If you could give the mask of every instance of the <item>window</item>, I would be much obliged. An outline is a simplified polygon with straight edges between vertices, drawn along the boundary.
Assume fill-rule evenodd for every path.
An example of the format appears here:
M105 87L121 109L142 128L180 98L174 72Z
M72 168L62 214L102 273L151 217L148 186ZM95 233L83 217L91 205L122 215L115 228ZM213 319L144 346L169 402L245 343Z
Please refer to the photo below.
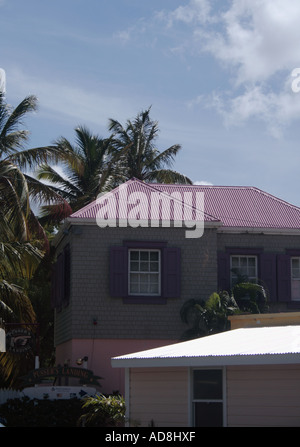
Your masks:
M166 242L162 241L124 241L122 246L113 246L110 250L110 297L123 298L123 302L127 304L166 304L168 298L180 298L181 272L181 251L179 247L168 247Z
M292 300L299 301L300 301L300 257L292 257L291 260L291 296Z
M193 410L194 426L199 427L219 427L223 426L223 371L220 369L211 370L207 368L202 370L193 370Z
M129 289L128 291L129 295L145 295L160 296L160 273L161 269L160 264L160 250L150 250L142 249L144 250L129 249L129 279L128 283Z
M237 282L240 277L250 282L257 282L257 256L236 255L232 255L231 258L231 285L233 285Z

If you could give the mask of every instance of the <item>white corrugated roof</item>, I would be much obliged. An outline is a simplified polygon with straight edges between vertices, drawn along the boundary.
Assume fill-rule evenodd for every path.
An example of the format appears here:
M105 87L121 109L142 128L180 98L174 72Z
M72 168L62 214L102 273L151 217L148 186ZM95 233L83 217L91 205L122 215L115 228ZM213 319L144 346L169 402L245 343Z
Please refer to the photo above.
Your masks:
M154 367L163 366L201 366L251 364L269 364L300 363L300 326L284 326L280 327L241 328L188 341L121 356L112 359L112 366L117 367L139 367L150 366Z

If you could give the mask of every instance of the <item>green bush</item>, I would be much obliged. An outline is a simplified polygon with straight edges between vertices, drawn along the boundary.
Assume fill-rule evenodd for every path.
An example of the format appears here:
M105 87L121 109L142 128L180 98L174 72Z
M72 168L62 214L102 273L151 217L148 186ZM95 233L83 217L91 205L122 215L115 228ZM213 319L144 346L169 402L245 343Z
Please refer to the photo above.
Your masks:
M262 285L257 284L248 282L243 282L235 285L233 289L233 294L239 307L242 312L259 313L264 313L268 310L267 301L267 293L265 289Z
M79 421L80 425L92 427L116 427L123 426L125 421L125 402L122 396L116 395L105 396L101 394L93 397L88 397L84 399L83 409L87 410L81 417Z

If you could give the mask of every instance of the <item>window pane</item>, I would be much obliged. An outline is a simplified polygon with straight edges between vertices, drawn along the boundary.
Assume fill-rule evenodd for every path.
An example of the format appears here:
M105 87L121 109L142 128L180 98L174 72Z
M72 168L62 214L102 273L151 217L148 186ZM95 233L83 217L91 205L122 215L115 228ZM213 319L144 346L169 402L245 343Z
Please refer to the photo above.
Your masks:
M291 283L291 292L292 300L299 301L300 299L300 281L298 280L292 280Z
M194 408L195 426L198 427L223 427L223 404L220 402L197 402L194 404Z
M254 267L255 269L256 259L252 257L253 258L248 258L248 263L249 267Z
M130 278L130 280L133 284L133 282L138 283L139 281L139 274L137 273L131 273Z
M231 269L234 271L231 271L231 284L234 285L239 275L246 278L246 279L254 283L257 279L257 260L256 256L231 256Z
M158 262L151 262L150 265L150 271L153 272L158 272L159 268L159 266Z
M149 257L149 252L141 251L140 254L140 259L143 261L148 261Z
M222 370L194 370L194 399L222 399Z
M159 255L158 257L159 253L157 252L150 252L150 260L153 261L158 261L159 259Z
M133 271L138 272L139 270L139 262L132 262L131 261L130 266L131 271Z
M295 279L300 279L300 258L292 258L292 278Z
M149 275L147 274L141 274L140 277L140 282L143 283L147 283L148 285L149 279Z
M150 293L154 293L157 294L159 290L158 289L158 284L150 284L149 289Z
M247 258L245 257L241 257L240 260L240 265L243 269L243 267L246 268L248 264L247 262Z
M159 277L158 274L151 274L150 277L150 283L157 283L158 285L158 281Z
M130 251L130 259L133 260L139 260L139 252L137 251Z
M147 272L149 270L149 266L148 262L140 262L140 271L143 272Z
M235 268L239 267L239 258L237 257L232 257L232 267Z
M140 292L143 293L148 293L148 284L141 283L140 286Z

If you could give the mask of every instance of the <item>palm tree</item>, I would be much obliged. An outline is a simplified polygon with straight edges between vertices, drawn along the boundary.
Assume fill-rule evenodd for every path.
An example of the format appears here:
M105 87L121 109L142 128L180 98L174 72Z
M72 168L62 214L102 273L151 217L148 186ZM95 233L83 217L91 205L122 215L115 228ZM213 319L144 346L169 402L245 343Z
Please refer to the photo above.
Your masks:
M59 204L63 211L68 214L68 205L54 188L50 188L29 174L36 166L45 163L56 163L69 157L68 151L62 152L55 145L51 145L27 149L24 149L24 145L28 141L29 133L26 129L18 129L23 119L28 114L37 110L37 98L33 95L28 96L23 100L14 108L7 104L4 93L0 91L0 160L4 160L13 164L21 170L26 180L30 200L41 202L50 202L54 201Z
M15 108L10 107L6 102L4 94L0 92L0 319L4 319L5 323L20 323L26 325L35 323L36 317L32 304L28 296L29 284L48 247L45 233L38 220L32 211L30 199L60 200L60 203L64 203L62 198L54 191L39 182L23 171L30 169L42 162L56 162L61 156L57 148L51 146L25 150L24 146L28 139L28 131L19 128L23 118L27 114L36 110L37 106L37 99L33 96L28 96ZM26 358L18 359L13 353L0 354L0 379L10 385L15 381L26 363Z
M164 183L192 183L192 181L184 175L170 169L181 147L178 143L161 152L156 148L155 143L159 130L157 122L150 119L150 107L148 109L137 114L136 118L132 121L128 120L124 128L117 120L109 119L109 130L111 131L115 147L119 150L124 149L126 146L128 149L120 160L125 180L136 178L145 181L154 181Z
M75 145L71 144L66 138L62 137L55 142L55 145L62 154L69 154L61 165L63 173L48 164L42 165L37 172L37 176L38 180L47 181L54 185L55 191L61 195L70 204L70 208L73 212L83 207L96 199L100 193L112 189L122 178L119 173L117 161L122 153L117 151L112 145L112 138L103 139L98 136L93 134L85 126L81 126L75 129L76 136ZM55 218L57 205L53 204L42 208L42 221L53 222L58 222Z
M7 324L15 323L29 325L35 323L35 312L27 294L29 282L43 257L45 244L41 236L40 228L29 206L29 197L26 179L20 170L13 164L6 160L0 160L0 167L0 316ZM26 357L21 360L11 353L0 354L0 376L1 380L11 385L21 372L26 363Z

